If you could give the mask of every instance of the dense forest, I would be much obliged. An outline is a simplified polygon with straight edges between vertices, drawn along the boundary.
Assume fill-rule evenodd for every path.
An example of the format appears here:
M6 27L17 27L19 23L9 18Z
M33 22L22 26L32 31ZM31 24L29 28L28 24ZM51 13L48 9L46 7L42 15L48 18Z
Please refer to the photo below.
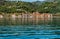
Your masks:
M60 1L59 0L55 1L57 0L53 1L49 1L45 0L47 1L40 1L30 2L18 1L19 2L15 1L6 1L0 2L0 13L19 13L24 12L25 13L29 12L30 13L35 12L46 13L50 13L54 14L55 13L59 13L60 11Z

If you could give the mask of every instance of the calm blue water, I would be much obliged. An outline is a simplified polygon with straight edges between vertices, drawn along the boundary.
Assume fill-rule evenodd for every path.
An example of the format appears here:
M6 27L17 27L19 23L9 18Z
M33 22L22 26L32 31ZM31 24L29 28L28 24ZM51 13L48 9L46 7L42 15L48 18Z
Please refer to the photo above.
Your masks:
M14 26L0 26L0 39L60 39L60 27L57 25L21 25L17 26L18 25Z

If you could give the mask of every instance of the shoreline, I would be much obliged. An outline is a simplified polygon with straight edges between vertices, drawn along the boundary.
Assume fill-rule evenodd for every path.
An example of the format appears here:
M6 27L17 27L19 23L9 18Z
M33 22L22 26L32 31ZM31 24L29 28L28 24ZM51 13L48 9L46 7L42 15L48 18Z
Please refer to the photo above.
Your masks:
M8 17L13 18L30 18L35 19L33 18L39 19L39 18L43 19L44 18L49 19L53 17L53 14L47 13L41 13L36 12L32 13L15 13L11 14L13 13L7 14L0 14L0 18L10 18Z

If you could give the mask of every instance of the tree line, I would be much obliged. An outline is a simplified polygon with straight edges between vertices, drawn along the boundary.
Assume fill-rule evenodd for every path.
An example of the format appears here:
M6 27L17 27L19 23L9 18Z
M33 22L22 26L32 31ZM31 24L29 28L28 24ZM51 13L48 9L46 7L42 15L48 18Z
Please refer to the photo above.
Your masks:
M13 1L4 1L2 5L0 5L0 12L7 13L20 13L24 12L25 13L29 12L30 13L34 12L47 13L56 13L60 12L60 2L59 1L55 1L51 2L46 1L40 2L42 1L30 2L18 1L19 2Z

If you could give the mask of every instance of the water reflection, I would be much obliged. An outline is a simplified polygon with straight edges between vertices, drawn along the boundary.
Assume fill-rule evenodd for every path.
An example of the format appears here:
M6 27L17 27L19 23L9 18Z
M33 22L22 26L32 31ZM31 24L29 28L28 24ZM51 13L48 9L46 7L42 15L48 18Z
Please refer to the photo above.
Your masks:
M39 18L39 19L26 18L15 18L7 17L5 18L0 18L0 25L44 25L42 24L48 25L52 24L53 20L49 19L43 19L43 20ZM52 17L52 19L53 19L53 18ZM58 19L58 21L59 21L59 20ZM58 22L58 24L59 24L59 23Z
M56 18L46 19L43 20L39 18L40 19L36 19L26 18L16 18L12 19L11 17L6 17L8 18L0 18L0 25L60 25L60 18Z
M29 19L30 20L23 18L24 19L20 18L14 18L16 19L8 18L0 18L0 39L59 39L60 37L60 18L54 18L56 17L52 18L52 21L51 19L49 20L43 20L37 19L39 20Z

